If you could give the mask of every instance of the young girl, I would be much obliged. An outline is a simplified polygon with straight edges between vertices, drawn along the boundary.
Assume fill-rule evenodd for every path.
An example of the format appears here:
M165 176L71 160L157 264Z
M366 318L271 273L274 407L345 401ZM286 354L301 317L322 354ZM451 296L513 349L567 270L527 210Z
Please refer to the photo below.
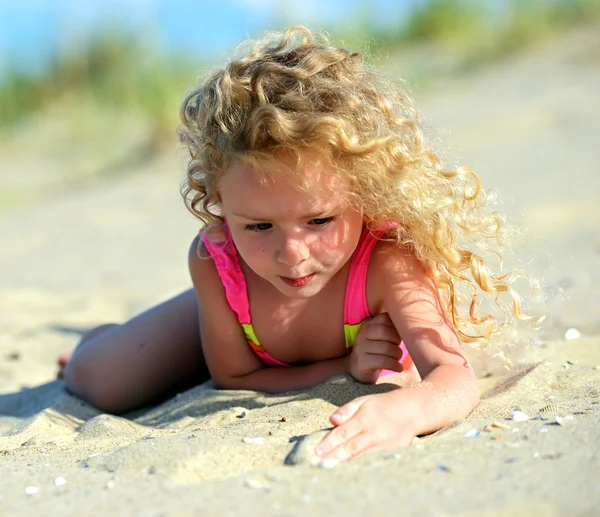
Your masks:
M521 317L519 299L500 272L494 274L477 249L500 238L500 219L486 209L478 178L466 168L444 173L435 154L425 148L414 105L403 89L386 84L366 66L361 55L330 46L326 39L297 26L280 33L247 44L235 59L207 76L183 101L181 138L191 154L183 191L188 207L205 225L190 247L189 265L194 288L126 322L98 327L84 337L70 359L62 360L68 390L106 411L121 412L149 402L163 394L211 379L220 388L277 392L308 388L347 371L359 382L374 383L386 372L410 372L413 362L422 381L388 393L361 397L340 408L330 418L335 428L317 448L318 455L335 462L363 453L409 444L415 436L433 432L469 414L480 400L475 379L460 342L485 341L501 328L495 317L477 315L479 295L505 293L512 304L511 315ZM466 312L458 303L466 294Z

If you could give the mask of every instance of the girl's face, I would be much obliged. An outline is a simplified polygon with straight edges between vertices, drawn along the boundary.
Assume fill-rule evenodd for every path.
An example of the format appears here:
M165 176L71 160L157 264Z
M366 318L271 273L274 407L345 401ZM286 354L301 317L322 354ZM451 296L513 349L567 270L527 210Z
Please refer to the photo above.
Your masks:
M356 247L362 230L363 218L360 212L348 206L347 185L343 178L333 173L326 167L308 162L297 172L284 157L277 166L273 180L260 181L260 172L247 165L239 164L232 166L219 182L222 215L228 223L233 240L242 259L252 271L270 283L286 296L294 298L305 298L316 295L338 273L351 257ZM301 191L285 179L287 174L304 174L306 190Z

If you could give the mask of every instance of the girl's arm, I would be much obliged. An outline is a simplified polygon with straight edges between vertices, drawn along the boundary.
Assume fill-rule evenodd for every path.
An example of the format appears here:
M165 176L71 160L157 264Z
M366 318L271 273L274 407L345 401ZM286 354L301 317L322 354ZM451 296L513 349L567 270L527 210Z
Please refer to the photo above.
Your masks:
M397 329L423 380L418 384L383 394L361 397L344 406L331 416L331 421L336 427L317 447L317 453L331 461L340 461L362 453L383 450L409 444L415 436L434 432L469 414L479 403L479 393L474 373L469 365L455 331L447 317L434 283L418 260L385 243L380 243L374 252L369 270L369 296L382 301L382 311L388 313Z
M436 431L468 415L479 403L479 392L475 376L466 358L459 339L441 301L435 284L422 265L415 257L398 253L396 249L382 249L380 257L384 261L379 271L384 277L385 291L382 296L384 308L394 323L423 380L420 384L406 390L404 396L409 396L415 401L414 422L416 434L424 434Z
M213 381L219 388L251 390L275 393L312 387L338 374L346 373L348 369L348 356L303 366L291 367L265 367L251 350L235 314L226 300L225 291L213 260L209 258L200 258L197 253L199 237L192 242L188 257L190 272L198 300L199 312L200 334L204 356Z
M242 376L229 378L225 383L214 382L220 387L226 389L251 390L272 393L279 393L310 388L327 380L335 375L347 373L348 367L348 357L344 356L339 358L321 361L303 366L278 367L276 366L264 367Z

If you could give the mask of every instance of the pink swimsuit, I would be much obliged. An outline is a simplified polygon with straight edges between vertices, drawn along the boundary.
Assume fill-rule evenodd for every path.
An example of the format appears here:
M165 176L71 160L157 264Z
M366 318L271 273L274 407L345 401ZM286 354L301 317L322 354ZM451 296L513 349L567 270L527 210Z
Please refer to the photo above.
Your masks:
M261 345L252 325L245 277L242 270L239 257L228 228L225 226L226 241L212 242L205 232L201 231L200 235L214 262L224 287L227 301L232 310L236 313L239 322L243 328L247 340L251 348L265 365L285 367L291 366L272 357ZM365 228L362 233L352 259L346 289L344 312L344 329L346 350L348 354L363 323L371 317L367 304L366 287L367 272L371 254L379 238L385 234L385 230L373 232ZM401 360L404 371L410 369L413 363L405 347L404 343L400 343L403 353Z

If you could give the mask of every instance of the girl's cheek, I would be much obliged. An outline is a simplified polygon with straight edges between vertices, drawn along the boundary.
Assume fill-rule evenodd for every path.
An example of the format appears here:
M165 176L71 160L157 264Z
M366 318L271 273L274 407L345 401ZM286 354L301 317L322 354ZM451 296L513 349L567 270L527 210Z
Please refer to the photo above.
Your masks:
M256 258L263 259L267 256L269 251L267 247L264 242L260 242L252 241L247 240L244 244L246 253L251 255Z

